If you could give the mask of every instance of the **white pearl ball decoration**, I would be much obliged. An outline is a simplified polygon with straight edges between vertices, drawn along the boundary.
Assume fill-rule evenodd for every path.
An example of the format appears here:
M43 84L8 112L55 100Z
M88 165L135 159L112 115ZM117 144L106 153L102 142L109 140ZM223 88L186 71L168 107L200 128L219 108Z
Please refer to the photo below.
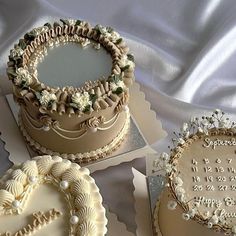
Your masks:
M37 181L37 177L35 176L30 176L29 175L28 180L30 184L35 184Z
M78 224L79 220L78 216L74 215L72 217L71 215L70 222L72 225Z
M129 109L128 105L124 105L123 108L124 111L129 111Z
M49 126L44 126L43 125L42 130L47 132L48 130L49 132L50 128Z
M15 199L12 203L12 207L16 209L20 207L21 204L20 201L16 200Z
M95 127L91 127L90 129L92 133L93 133L97 132L97 128Z
M68 181L61 181L60 184L60 188L64 190L68 189L69 185Z

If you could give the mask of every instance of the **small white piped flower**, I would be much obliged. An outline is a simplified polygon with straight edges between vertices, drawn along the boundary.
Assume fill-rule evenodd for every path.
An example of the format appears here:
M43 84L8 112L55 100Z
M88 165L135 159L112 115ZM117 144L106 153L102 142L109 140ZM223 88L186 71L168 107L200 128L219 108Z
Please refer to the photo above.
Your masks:
M43 90L42 93L41 98L40 96L39 103L40 101L41 105L46 106L48 106L49 103L52 102L56 101L57 99L56 95L53 93L48 92L47 90Z
M73 103L77 106L78 109L82 111L83 110L89 105L92 105L92 102L90 100L90 96L88 92L83 92L85 93L77 93L73 94L71 99Z
M172 200L170 200L167 205L167 208L170 210L175 210L177 206L177 202Z
M112 91L116 91L117 89L117 88L121 87L123 90L127 90L127 88L123 81L121 80L119 80L119 81L115 83L116 82L111 82L110 85L110 87Z
M177 140L179 144L184 144L185 142L183 138L180 138Z
M70 26L72 26L76 24L76 20L74 19L69 19L67 20Z
M16 72L17 75L15 79L14 80L14 81L17 86L21 86L23 84L25 86L27 86L31 84L32 82L32 77L28 70L25 69L21 67L17 69Z
M21 47L17 46L15 48L10 51L10 55L12 58L19 57L23 55L24 51Z
M196 213L197 212L195 208L191 209L188 211L188 213L192 219L195 215Z
M182 132L187 132L189 128L187 123L183 123L183 125L181 129Z
M168 162L170 158L169 156L170 155L165 152L163 152L162 154L161 152L160 158L162 161L167 162Z
M173 169L172 165L170 164L166 164L164 167L164 168L166 172L167 173L171 173Z
M32 34L33 33L37 36L43 33L45 33L50 29L46 26L42 26L42 27L35 28L32 30Z
M231 229L232 233L235 234L236 234L236 225L234 225Z
M200 127L198 127L197 131L200 133L204 133L204 130Z
M79 220L78 216L74 215L72 217L71 215L70 222L72 225L78 224Z
M224 120L220 120L219 123L219 128L225 128L229 125L228 124L227 120L223 119Z
M183 219L187 221L190 220L191 217L190 216L188 213L183 213L182 216Z
M213 215L211 219L208 221L211 222L213 224L217 224L219 221L219 219L217 215Z
M182 186L183 184L183 180L179 177L178 176L173 178L173 183L177 186Z
M214 113L219 114L223 112L219 109L215 109L214 112Z
M135 67L135 63L132 61L128 59L127 55L123 55L120 60L119 63L119 64L121 68L126 66L129 65L129 68L134 68Z

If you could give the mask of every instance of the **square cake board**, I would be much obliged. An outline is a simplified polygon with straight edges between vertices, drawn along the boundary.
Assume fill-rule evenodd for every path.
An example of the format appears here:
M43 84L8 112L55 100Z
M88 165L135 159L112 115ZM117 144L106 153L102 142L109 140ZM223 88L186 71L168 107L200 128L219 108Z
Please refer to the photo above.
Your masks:
M79 165L85 166L89 169L91 173L95 171L105 169L111 166L114 166L124 162L128 162L134 159L146 156L149 154L153 154L157 152L153 149L152 149L150 145L166 136L166 132L162 128L161 122L157 118L155 112L150 109L150 103L145 100L145 95L140 91L140 87L138 83L134 83L131 87L130 92L131 96L129 105L131 113L131 124L129 132L125 140L120 147L109 156L105 158L96 160L96 161ZM10 108L15 119L16 124L18 121L18 112L19 108L17 104L14 102L12 93L5 96L6 97ZM10 155L10 160L14 163L19 163L25 160L25 157L15 156ZM28 145L26 145L30 157L39 155L33 151ZM12 139L8 138L8 142ZM4 135L2 136L3 140L4 140ZM9 135L6 132L5 135Z
M133 193L135 201L135 208L136 214L135 221L137 225L136 235L138 236L147 235L151 235L156 236L156 233L154 233L153 225L154 219L154 211L157 204L160 199L162 191L165 185L165 178L163 175L153 176L146 176L134 168L132 168L133 176L134 193ZM156 229L158 236L162 236L160 229Z

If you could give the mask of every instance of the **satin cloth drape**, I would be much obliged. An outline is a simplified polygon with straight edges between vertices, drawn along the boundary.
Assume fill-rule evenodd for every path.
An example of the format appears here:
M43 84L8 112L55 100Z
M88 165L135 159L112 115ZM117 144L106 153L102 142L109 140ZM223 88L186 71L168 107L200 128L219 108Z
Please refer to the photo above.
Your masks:
M206 112L215 108L221 108L233 116L236 108L235 90L236 86L236 68L235 64L236 52L236 0L123 0L117 1L113 0L85 1L72 0L68 1L56 0L0 0L0 83L3 95L10 91L10 84L5 77L6 64L8 52L18 38L31 28L51 19L66 17L83 19L92 22L112 26L128 38L129 45L135 55L137 64L136 79L142 86L147 98L163 123L163 128L170 133L179 127L181 123L193 115ZM139 160L131 163L101 171L95 174L97 180L105 199L110 205L112 210L118 214L120 219L126 222L130 230L134 231L136 227L133 218L134 212L132 204L132 177L130 167L133 165L144 170L144 162ZM159 151L163 150L166 145L166 140L153 145ZM117 198L118 190L122 190L121 196ZM113 175L112 181L109 176Z

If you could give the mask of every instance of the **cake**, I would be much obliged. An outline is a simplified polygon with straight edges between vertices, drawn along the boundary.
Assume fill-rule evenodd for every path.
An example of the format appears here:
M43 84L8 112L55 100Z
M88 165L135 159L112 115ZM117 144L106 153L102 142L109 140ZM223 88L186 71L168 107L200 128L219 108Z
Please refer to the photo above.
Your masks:
M155 171L165 170L167 178L166 184L163 183L164 189L161 196L157 202L154 214L154 228L157 235L168 236L205 236L236 235L236 156L236 123L226 118L224 112L216 109L211 116L204 116L200 118L192 118L189 123L185 123L179 133L175 133L176 138L173 138L174 146L169 153L162 153L159 159L155 161Z
M129 51L123 38L113 28L99 25L92 27L89 23L78 20L67 19L52 24L48 23L41 27L35 28L23 36L10 52L7 73L13 84L13 93L15 101L20 105L19 120L19 126L27 142L40 154L58 155L79 163L98 159L105 156L115 150L122 143L129 129L130 115L128 106L129 96L129 87L134 79L134 57Z
M43 236L48 235L65 236L69 235L74 236L104 236L107 231L106 227L107 221L105 214L105 210L102 204L102 198L93 178L89 174L89 170L81 167L77 164L57 156L52 156L46 155L36 157L19 165L16 165L9 169L1 179L0 194L0 235L9 236L21 236L28 235Z

